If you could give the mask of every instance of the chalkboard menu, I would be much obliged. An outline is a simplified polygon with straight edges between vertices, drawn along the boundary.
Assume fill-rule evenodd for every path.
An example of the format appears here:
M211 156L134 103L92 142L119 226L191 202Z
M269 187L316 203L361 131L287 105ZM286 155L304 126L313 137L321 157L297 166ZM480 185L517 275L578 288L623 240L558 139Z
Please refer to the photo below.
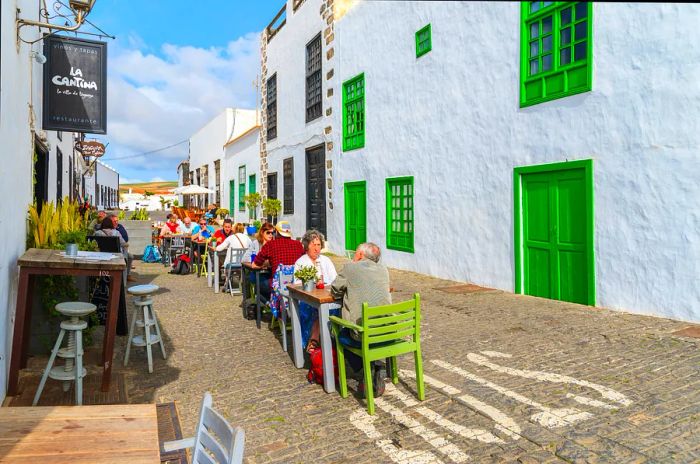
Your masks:
M87 133L106 134L107 75L106 70L107 51L105 42L57 36L49 36L44 41L44 51L47 61L44 65L43 86L43 129Z
M97 307L96 315L99 325L106 325L107 311L109 303L109 287L111 277L91 277L89 280L89 286L92 290L89 301ZM128 331L127 323L126 302L124 287L122 284L120 294L116 333L118 335L127 335Z

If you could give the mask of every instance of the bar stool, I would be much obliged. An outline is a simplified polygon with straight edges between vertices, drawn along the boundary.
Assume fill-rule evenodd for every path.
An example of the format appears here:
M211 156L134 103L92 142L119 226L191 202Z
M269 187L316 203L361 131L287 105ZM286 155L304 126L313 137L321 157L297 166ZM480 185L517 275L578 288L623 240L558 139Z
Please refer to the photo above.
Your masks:
M131 345L142 347L146 346L149 373L153 373L153 362L151 345L160 344L163 359L166 359L166 353L155 311L153 308L153 299L149 296L160 288L156 285L149 284L147 285L139 285L131 287L126 292L137 297L133 300L134 306L130 328L128 341L125 354L124 366L127 366L129 358ZM143 335L134 335L136 325L144 330ZM152 327L156 333L151 333Z
M66 316L70 316L70 319L62 321L60 325L60 332L49 359L33 401L33 406L37 405L48 377L63 381L63 389L65 393L70 387L70 381L75 381L75 405L82 405L82 378L86 375L86 371L83 367L83 356L82 331L87 328L87 322L79 318L96 311L96 305L85 302L64 302L56 305L55 309L60 313ZM63 366L53 366L57 356L66 360ZM68 342L66 348L61 348L61 344L67 331L68 333Z

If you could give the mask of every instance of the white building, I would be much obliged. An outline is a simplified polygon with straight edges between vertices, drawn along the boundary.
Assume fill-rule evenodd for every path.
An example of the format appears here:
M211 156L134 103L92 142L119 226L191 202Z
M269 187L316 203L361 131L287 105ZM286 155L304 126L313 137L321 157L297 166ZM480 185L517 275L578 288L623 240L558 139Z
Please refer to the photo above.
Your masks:
M33 26L21 27L21 41L17 41L16 18L40 21L38 3L33 0L0 1L0 144L4 157L0 167L0 197L4 202L0 219L0 226L5 231L0 242L0 403L5 398L13 334L19 272L16 261L25 252L27 207L33 202L56 201L60 199L81 197L84 191L83 174L85 167L84 160L74 152L74 134L66 132L42 131L42 83L43 69L39 55L43 49L43 42L37 41L46 30Z
M146 196L145 194L139 193L133 193L131 188L129 188L129 192L121 194L120 203L119 208L128 211L133 211L144 208L148 211L168 210L170 209L168 205L173 205L175 200L178 200L178 195L170 194L158 194Z
M262 193L265 197L270 187L279 194L283 207L279 219L290 221L295 236L301 236L306 229L314 228L326 233L328 212L333 210L332 199L327 197L331 173L333 152L329 134L330 126L327 74L330 70L326 56L327 46L322 34L327 27L327 11L319 15L322 0L288 0L280 13L265 30L262 37L262 71L263 129L261 133L261 161ZM331 233L327 237L330 242L337 241L340 237Z
M221 162L224 157L224 146L226 142L246 131L256 124L256 110L251 110L227 108L203 127L190 137L189 144L189 157L190 183L203 186L212 189L215 193L207 195L195 196L191 198L191 202L194 206L205 207L212 202L220 206L223 198L222 193L222 180L226 179L222 171ZM179 178L179 184L183 186L183 180Z
M109 210L119 208L119 173L111 167L99 161L96 160L93 171L95 190L94 189L95 205L98 209L104 209Z
M244 197L248 194L256 191L258 183L260 168L260 125L254 126L227 142L224 146L224 171L226 175L226 180L223 185L223 204L230 211L230 215L234 222L242 222L247 223L251 218L248 210L245 204ZM262 210L258 209L255 219L260 216Z
M697 148L700 143L698 119L700 48L677 46L679 40L695 44L700 38L700 6L679 4L422 2L333 2L289 0L286 9L286 24L270 39L270 27L263 35L263 72L267 79L277 72L277 112L267 110L262 133L277 130L277 142L267 141L267 157L273 147L294 158L296 184L306 185L304 151L315 142L305 140L316 133L303 119L306 69L302 67L305 46L320 30L322 34L323 128L326 140L329 245L338 253L368 239L381 245L386 265L509 291L700 322L700 222ZM295 227L310 225L303 189L295 189Z

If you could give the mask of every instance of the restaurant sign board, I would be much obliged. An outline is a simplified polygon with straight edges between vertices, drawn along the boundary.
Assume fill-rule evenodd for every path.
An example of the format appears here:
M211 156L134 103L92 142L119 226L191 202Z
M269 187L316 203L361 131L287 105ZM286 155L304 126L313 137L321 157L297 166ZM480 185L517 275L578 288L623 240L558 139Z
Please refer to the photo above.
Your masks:
M107 51L105 42L57 36L49 36L44 41L44 54L48 61L44 64L43 87L43 130L51 130L101 134L106 134L106 106L107 94L106 90L107 78L106 69Z
M88 157L100 157L104 155L106 149L105 145L97 141L76 141L75 146L76 150L80 152L83 156Z

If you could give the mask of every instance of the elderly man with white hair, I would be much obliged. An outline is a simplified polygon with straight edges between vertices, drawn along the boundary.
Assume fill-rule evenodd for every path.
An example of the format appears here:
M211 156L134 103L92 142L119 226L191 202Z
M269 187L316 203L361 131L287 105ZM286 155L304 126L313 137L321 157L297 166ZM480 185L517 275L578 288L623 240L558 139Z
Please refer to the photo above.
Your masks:
M381 250L375 243L367 242L359 245L356 251L352 262L345 265L331 285L330 292L335 299L343 299L342 318L354 324L362 325L362 308L363 302L367 302L369 307L391 304L390 283L388 269L383 265L379 263L381 256ZM362 367L362 359L348 350L344 353L350 366L360 377L359 391L364 395L364 377L361 373ZM373 364L373 384L375 397L381 396L384 391L383 371L380 363ZM340 331L340 341L345 345L359 348L361 337L356 331L345 328Z

